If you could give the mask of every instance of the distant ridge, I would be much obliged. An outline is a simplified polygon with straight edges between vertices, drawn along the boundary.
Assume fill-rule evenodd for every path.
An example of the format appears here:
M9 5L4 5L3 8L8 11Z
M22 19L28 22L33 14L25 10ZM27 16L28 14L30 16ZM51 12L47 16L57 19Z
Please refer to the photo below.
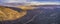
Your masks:
M56 3L52 2L53 3L49 2L51 3L47 2L48 3L37 2L28 2L26 3L4 3L0 4L0 6L6 6L11 7L22 6L40 6L45 5L50 6L48 5L52 6L51 5L53 6L58 5L59 7L60 3Z

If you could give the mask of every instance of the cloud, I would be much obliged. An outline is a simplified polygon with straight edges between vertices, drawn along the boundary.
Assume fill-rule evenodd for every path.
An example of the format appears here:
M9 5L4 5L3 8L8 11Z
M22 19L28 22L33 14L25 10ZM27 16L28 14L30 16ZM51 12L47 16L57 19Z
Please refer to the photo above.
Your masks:
M2 3L19 3L31 1L32 0L0 0Z
M44 2L34 1L32 1L28 3L31 3L31 5L60 5L60 3L58 2Z
M23 2L27 2L27 0L10 0L7 2L11 3L15 3L15 2L19 3Z
M43 5L46 4L44 5L49 4L60 4L59 2L55 2L47 1L49 2L44 1L40 1L28 0L0 0L2 3L29 3L38 5L41 4Z

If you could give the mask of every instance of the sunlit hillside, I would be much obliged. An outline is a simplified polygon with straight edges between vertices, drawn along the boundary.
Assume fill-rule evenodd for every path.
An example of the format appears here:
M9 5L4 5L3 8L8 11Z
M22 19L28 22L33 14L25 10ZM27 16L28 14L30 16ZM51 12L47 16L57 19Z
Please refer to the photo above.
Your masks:
M15 20L20 18L24 16L25 14L26 16L26 11L23 11L19 12L14 10L9 7L4 6L0 6L0 21L12 20ZM12 6L12 8L13 8L13 7Z

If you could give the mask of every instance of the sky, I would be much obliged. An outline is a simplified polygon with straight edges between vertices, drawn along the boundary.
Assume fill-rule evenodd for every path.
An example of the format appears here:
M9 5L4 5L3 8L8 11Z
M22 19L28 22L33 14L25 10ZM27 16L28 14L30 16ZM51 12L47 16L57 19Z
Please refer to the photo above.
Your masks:
M33 1L44 2L60 2L60 0L0 0L0 2L29 2Z
M60 1L60 0L33 0L36 1Z
M26 2L37 3L50 3L48 4L53 3L60 3L60 0L0 0L0 4L3 3L22 3Z

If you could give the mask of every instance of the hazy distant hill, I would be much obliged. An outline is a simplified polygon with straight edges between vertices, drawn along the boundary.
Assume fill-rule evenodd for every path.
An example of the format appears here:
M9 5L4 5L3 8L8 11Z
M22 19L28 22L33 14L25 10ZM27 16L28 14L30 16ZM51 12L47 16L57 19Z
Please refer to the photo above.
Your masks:
M24 5L24 3L4 3L0 4L0 6L8 6L12 7L17 6Z

